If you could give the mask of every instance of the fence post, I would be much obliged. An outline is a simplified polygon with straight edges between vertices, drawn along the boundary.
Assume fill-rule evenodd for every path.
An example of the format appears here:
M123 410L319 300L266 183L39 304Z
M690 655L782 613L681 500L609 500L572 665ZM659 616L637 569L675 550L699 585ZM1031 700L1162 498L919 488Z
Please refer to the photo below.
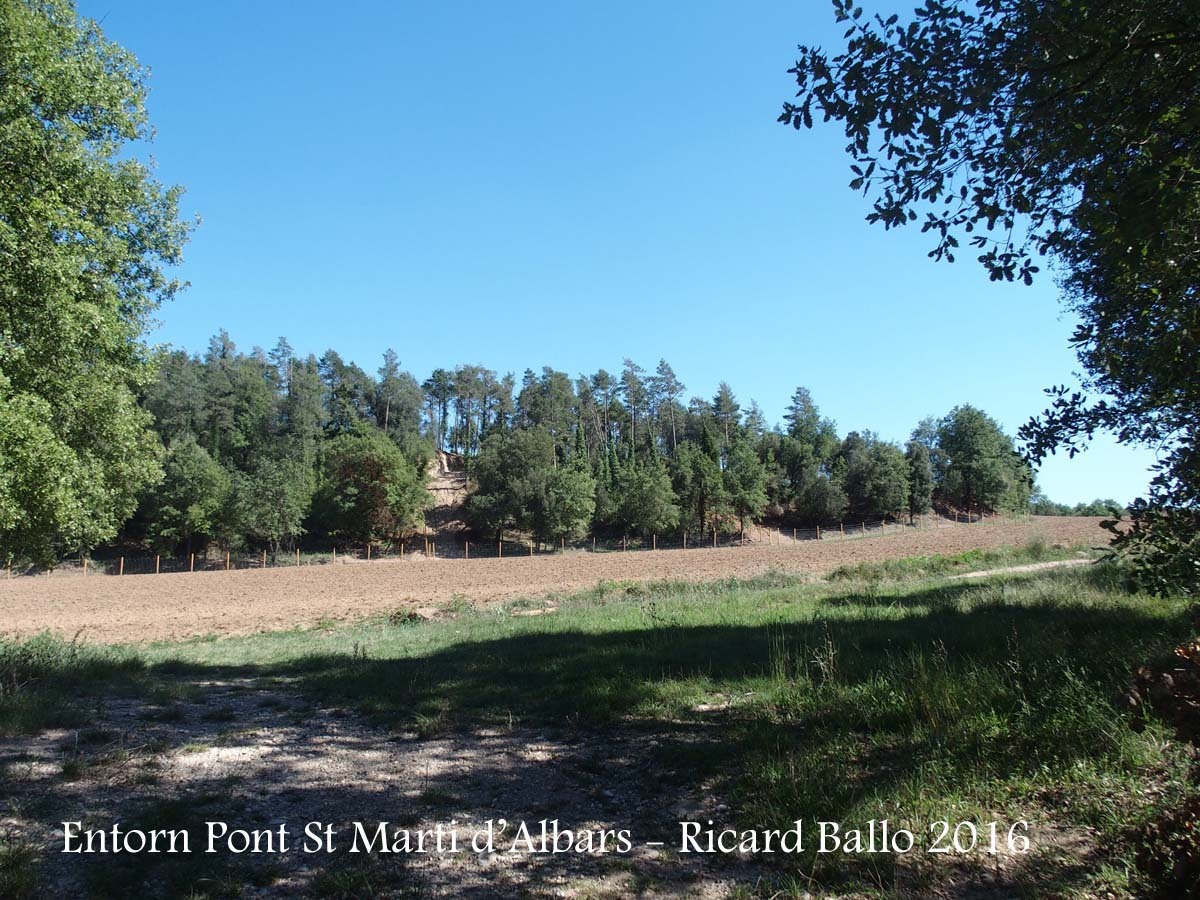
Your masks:
M816 540L821 540L821 530L819 524L816 527ZM795 528L794 530L794 536L795 534ZM795 536L794 539L795 541Z
M686 550L687 548L687 533L685 530L683 533L683 549Z
M119 576L123 575L124 565L124 558L122 555L119 559L119 567L118 574Z
M595 535L593 535L592 546L592 550L594 554L596 552L596 548L597 540Z
M529 556L532 558L534 555L534 547L532 537L529 543Z
M713 547L716 548L717 546L717 530L714 525L713 532Z
M295 558L297 567L301 565L300 556L300 552L298 546L295 550Z
M656 550L657 537L656 533L652 535L652 550Z
M191 553L189 556L189 572L192 573L194 572L194 561L195 553Z
M370 562L371 556L371 543L367 541L366 546L366 560Z
M332 546L332 561L336 562L336 546Z
M864 537L867 534L866 529L865 522L861 522L861 532Z
M503 542L501 538L498 542L498 558L502 558L503 552Z
M261 555L261 567L265 569L267 565L267 552L264 548Z
M230 565L230 553L227 549L225 556L225 571L229 571Z
M622 547L623 551L627 551L627 536L623 536L622 543Z
M464 540L464 559L469 559L469 541Z
M565 537L561 537L563 538L560 538L560 547L563 552L565 552Z
M86 577L87 573L87 569L88 561L87 557L84 557L82 563L83 561L83 576Z
M160 555L156 554L155 559L155 573L156 575L160 573Z

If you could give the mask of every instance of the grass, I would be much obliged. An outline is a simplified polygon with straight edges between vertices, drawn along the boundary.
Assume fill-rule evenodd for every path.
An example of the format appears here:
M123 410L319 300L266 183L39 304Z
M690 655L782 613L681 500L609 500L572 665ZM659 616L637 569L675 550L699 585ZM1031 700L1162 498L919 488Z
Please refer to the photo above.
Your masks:
M1188 758L1158 724L1136 734L1114 701L1138 665L1189 636L1188 604L1123 593L1111 568L1098 566L953 582L945 574L1077 555L1077 551L1038 546L850 567L817 584L788 574L706 583L603 583L588 592L556 599L557 612L529 618L510 615L528 602L479 612L459 607L455 619L415 624L378 619L353 625L122 649L56 644L48 639L0 646L0 660L22 661L16 690L0 696L0 729L33 725L28 710L47 696L60 703L69 685L155 692L190 678L252 678L300 693L323 707L355 709L385 727L426 738L480 726L574 731L594 747L613 729L648 730L658 737L654 772L677 771L680 791L711 782L731 801L731 816L741 828L786 828L795 818L838 820L846 829L883 817L928 841L933 820L1053 823L1061 832L1085 836L1092 859L1083 866L1048 843L1045 854L1008 873L1031 896L1070 896L1099 890L1120 897L1139 888L1131 865L1130 834L1158 813L1155 798L1185 792ZM902 873L890 857L826 858L810 853L788 861L773 888L891 891L900 879L918 894L947 875L926 857L908 857ZM353 894L370 872L331 869L320 886L327 897ZM424 802L448 804L452 795L431 787Z

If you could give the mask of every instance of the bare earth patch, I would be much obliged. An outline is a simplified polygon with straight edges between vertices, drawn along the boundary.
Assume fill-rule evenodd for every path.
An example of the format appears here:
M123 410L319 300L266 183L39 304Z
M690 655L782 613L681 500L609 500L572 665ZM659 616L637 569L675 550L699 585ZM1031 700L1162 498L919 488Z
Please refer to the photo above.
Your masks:
M947 554L1021 544L1037 537L1051 543L1104 545L1108 539L1097 518L1037 517L1029 523L966 525L859 538L710 549L597 553L577 552L532 558L452 560L414 558L380 561L350 566L307 566L251 570L115 577L18 578L0 581L0 633L22 637L46 630L95 642L143 642L209 635L233 635L314 625L321 620L349 621L396 610L434 606L461 599L479 605L516 598L589 589L602 580L708 580L729 577L752 577L770 571L823 573L841 565L929 554Z

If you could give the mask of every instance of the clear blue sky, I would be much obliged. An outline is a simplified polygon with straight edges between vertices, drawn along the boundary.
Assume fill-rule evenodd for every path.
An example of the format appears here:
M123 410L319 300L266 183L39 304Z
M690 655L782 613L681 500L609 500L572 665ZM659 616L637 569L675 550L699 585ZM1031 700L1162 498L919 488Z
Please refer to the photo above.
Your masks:
M287 336L300 354L335 349L372 371L388 346L420 380L434 367L476 362L504 373L548 365L574 374L618 369L626 356L651 369L663 356L693 394L711 397L720 379L729 381L744 406L756 398L771 422L779 420L795 385L805 385L842 431L867 428L901 441L920 418L968 401L992 413L1011 433L1043 404L1042 388L1071 379L1078 366L1066 343L1072 327L1048 278L1032 288L992 284L975 262L933 263L917 231L886 232L863 221L867 201L849 191L844 140L835 126L797 134L774 119L795 88L787 73L798 42L837 44L840 33L825 2L582 3L578 2L252 2L163 3L159 0L80 0L80 10L152 68L151 114L160 179L186 186L185 208L204 219L185 253L190 290L163 310L155 339L198 352L222 326L244 350ZM1125 502L1145 490L1151 454L1101 440L1083 457L1051 460L1038 476L1049 496L1067 503L1109 495Z

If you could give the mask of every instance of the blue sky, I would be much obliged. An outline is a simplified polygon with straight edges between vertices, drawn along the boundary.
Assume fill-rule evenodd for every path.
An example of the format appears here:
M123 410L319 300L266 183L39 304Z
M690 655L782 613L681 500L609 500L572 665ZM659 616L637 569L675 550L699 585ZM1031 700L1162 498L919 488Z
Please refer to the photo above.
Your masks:
M933 263L917 231L889 232L863 222L867 201L849 191L845 142L835 125L797 134L774 119L795 88L786 71L800 42L836 45L841 33L823 1L582 4L578 2L275 2L81 0L79 8L152 69L150 108L159 178L186 186L185 209L204 220L187 249L182 274L193 286L161 312L156 340L199 352L222 326L245 350L286 336L300 354L334 348L372 371L388 346L420 380L434 367L476 362L502 372L546 365L569 372L617 371L627 356L649 369L665 357L692 394L711 397L720 379L730 382L744 407L755 398L771 422L779 419L795 386L805 385L842 431L867 428L901 441L920 418L969 402L986 409L1011 432L1044 405L1043 387L1071 380L1078 366L1066 343L1073 324L1049 278L1031 287L993 284L975 262ZM1069 503L1109 494L1124 502L1144 491L1152 455L1101 438L1085 456L1050 460L1038 477L1049 496Z

